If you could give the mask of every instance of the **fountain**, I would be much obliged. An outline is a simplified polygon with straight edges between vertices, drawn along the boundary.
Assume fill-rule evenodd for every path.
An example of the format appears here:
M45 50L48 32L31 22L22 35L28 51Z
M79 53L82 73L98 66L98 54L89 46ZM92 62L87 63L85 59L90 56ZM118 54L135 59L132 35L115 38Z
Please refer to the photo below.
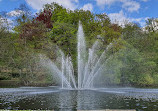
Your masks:
M77 36L77 53L78 51L77 60L77 67L76 69L78 73L78 78L74 73L74 68L72 62L71 56L65 56L63 52L59 49L56 53L57 56L56 61L53 61L46 56L40 54L40 61L38 61L39 65L39 69L46 73L52 74L54 80L57 84L61 86L62 90L57 87L31 87L9 88L0 88L0 109L13 110L50 110L55 109L53 110L68 111L66 110L72 111L76 110L82 111L80 110L113 109L120 109L118 110L126 109L149 110L147 111L153 110L157 111L158 107L158 89L137 88L125 87L105 87L105 82L107 86L110 82L110 78L112 82L116 76L115 74L122 65L120 62L120 66L114 53L112 54L108 52L115 43L108 45L105 50L101 46L100 42L96 41L87 51L85 39L82 26L79 21L79 26ZM125 51L120 55L124 56L124 53L129 53ZM133 51L128 48L127 51ZM43 68L41 68L41 64ZM91 90L84 90L89 89Z
M77 68L78 76L77 81L74 75L74 70L72 62L71 57L67 56L65 56L63 52L60 49L60 55L58 59L60 61L60 65L59 67L49 59L46 60L42 58L47 58L42 56L41 57L41 63L45 66L49 67L49 70L53 71L51 72L58 82L60 81L61 87L64 89L92 89L94 86L94 80L103 70L105 66L106 60L106 53L109 48L112 45L107 46L106 50L101 54L100 55L97 53L99 49L100 45L99 46L99 41L96 41L93 45L91 49L90 47L88 54L86 51L86 44L83 29L81 22L79 22L79 24L77 36L77 54L78 52L77 60L77 64L78 70Z

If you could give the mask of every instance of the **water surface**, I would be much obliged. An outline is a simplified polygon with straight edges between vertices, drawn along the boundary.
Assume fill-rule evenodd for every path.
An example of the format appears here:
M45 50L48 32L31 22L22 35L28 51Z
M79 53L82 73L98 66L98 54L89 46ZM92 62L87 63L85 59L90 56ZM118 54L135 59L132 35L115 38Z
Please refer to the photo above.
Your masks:
M45 110L47 109L51 110L53 109L57 111L67 111L86 110L91 110L112 109L135 109L138 111L157 111L158 109L158 89L150 89L128 88L103 88L91 90L78 90L80 91L72 90L63 90L56 87L21 87L19 88L1 88L0 91L0 109L15 109L13 110L20 109L30 109L34 110L41 109Z

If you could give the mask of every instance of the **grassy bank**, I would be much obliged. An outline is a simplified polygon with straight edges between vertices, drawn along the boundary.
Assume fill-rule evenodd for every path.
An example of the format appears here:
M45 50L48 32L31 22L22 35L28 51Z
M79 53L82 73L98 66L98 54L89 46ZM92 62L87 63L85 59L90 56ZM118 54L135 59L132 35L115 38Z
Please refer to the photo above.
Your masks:
M27 86L40 87L44 87L51 86L55 85L55 84L48 82L47 83L41 82L37 82L31 83L27 85L25 85L19 80L0 80L0 88L14 88L22 86Z
M20 80L0 80L0 87L17 87L21 85Z

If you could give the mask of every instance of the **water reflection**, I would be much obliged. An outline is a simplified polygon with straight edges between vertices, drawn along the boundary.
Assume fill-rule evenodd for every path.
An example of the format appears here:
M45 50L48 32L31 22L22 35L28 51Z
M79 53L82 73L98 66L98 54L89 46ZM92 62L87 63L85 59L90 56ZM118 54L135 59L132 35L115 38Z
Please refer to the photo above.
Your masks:
M135 109L139 111L147 111L151 110L154 111L158 110L158 90L156 89L145 89L125 88L110 88L95 90L78 90L80 91L72 90L63 90L56 88L17 88L11 89L13 88L5 89L0 89L0 109L35 109L33 110L41 109L45 110L50 109L54 109L57 111L68 111L85 110L91 110L112 109Z

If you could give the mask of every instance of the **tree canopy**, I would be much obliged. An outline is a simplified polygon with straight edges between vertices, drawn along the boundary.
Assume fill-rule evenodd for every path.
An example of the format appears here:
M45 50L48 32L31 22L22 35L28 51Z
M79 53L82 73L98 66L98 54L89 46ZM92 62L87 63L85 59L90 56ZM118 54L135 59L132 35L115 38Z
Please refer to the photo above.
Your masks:
M42 10L38 13L34 15L30 15L29 11L30 10L23 6L18 7L26 12L16 18L16 24L11 31L9 27L6 22L4 17L0 17L0 80L8 80L16 78L21 80L25 85L28 85L36 82L40 80L43 82L54 82L49 78L53 78L50 74L50 72L40 66L39 57L40 54L43 54L50 58L53 62L57 59L57 55L59 48L67 55L72 57L73 63L76 68L77 46L77 33L79 21L82 23L85 35L87 47L88 48L92 47L92 44L97 40L102 44L101 51L105 50L108 45L112 43L112 47L107 54L109 58L107 69L105 71L105 75L108 75L109 79L112 75L116 75L113 79L113 83L121 85L125 85L126 84L136 86L158 86L158 35L157 26L154 25L154 22L158 22L152 18L147 21L145 31L143 31L141 27L133 23L129 23L122 27L117 24L112 23L110 19L106 13L100 14L95 14L89 11L82 10L75 10L73 11L65 8L55 3L51 4L46 4ZM19 77L13 77L16 73Z

